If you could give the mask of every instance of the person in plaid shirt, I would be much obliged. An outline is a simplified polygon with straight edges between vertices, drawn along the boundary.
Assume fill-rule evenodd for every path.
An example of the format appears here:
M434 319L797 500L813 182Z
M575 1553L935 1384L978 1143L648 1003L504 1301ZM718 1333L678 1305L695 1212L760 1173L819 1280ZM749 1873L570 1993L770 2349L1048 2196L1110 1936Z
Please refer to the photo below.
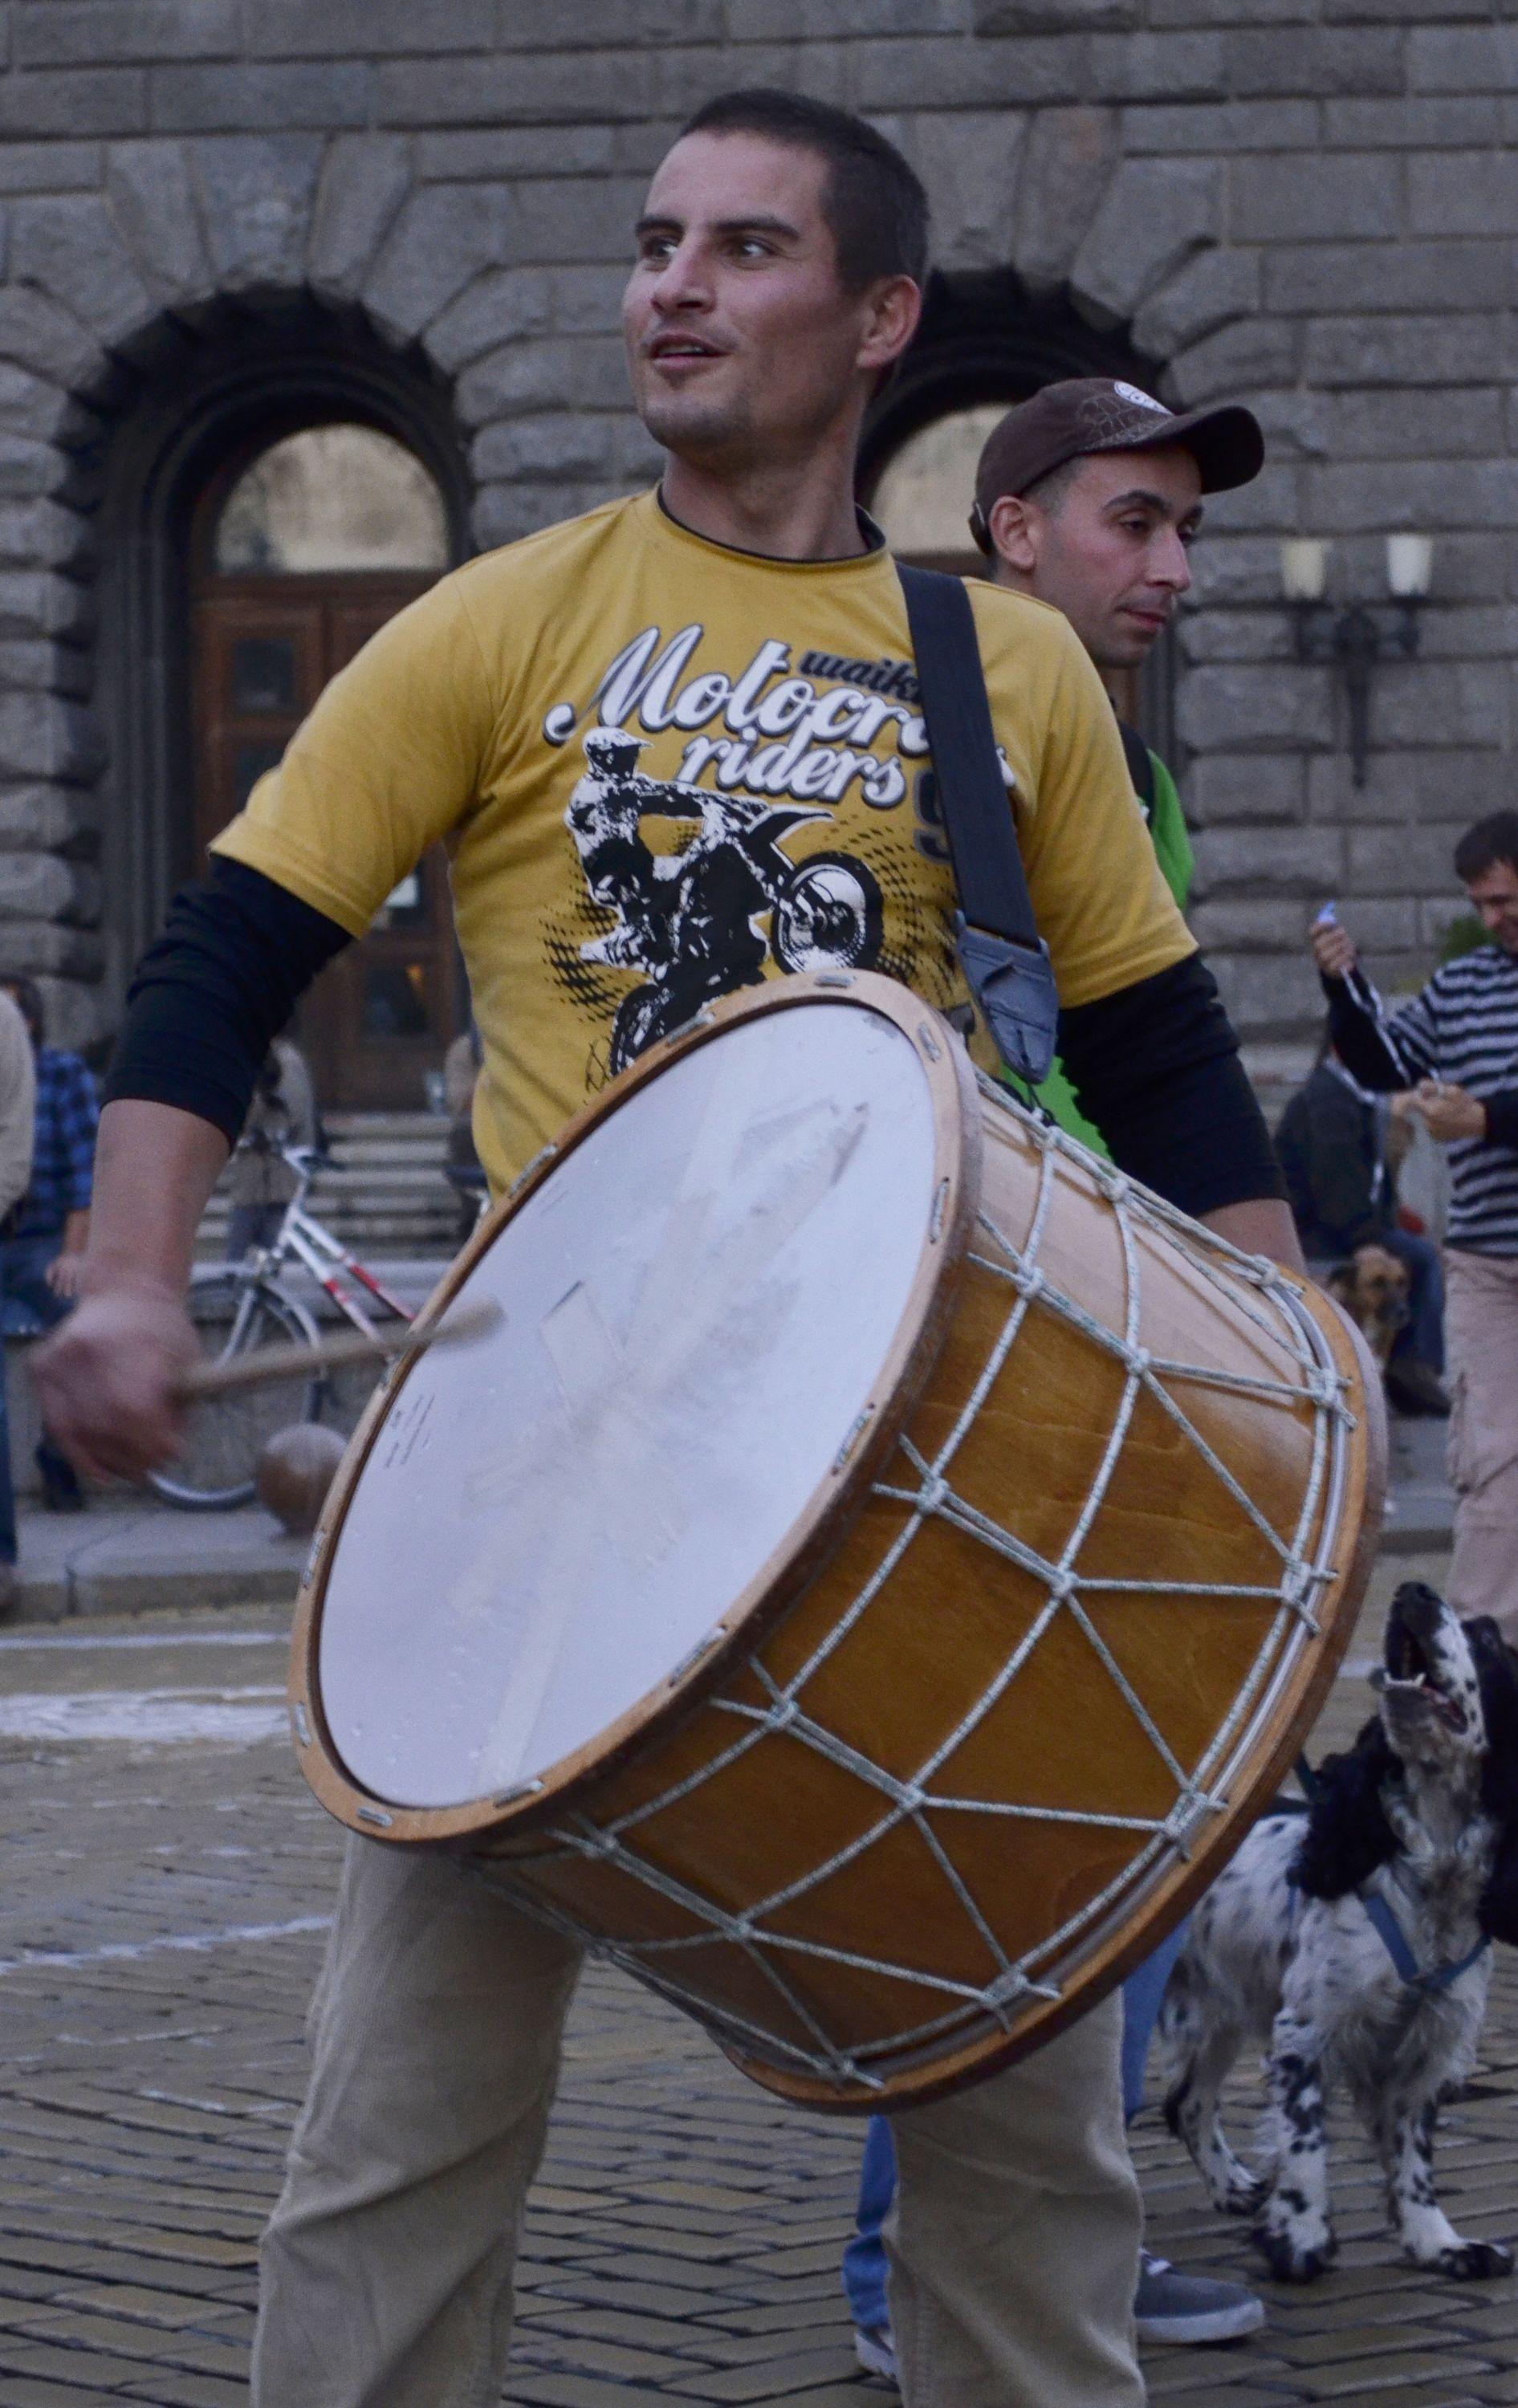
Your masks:
M31 1184L5 1222L0 1260L0 1293L7 1329L34 1335L52 1327L71 1308L88 1234L99 1101L94 1079L79 1054L45 1045L44 1005L34 981L19 976L0 982L21 1010L31 1038L36 1069L36 1121ZM52 1511L80 1511L85 1498L74 1468L44 1431L36 1454L46 1504Z

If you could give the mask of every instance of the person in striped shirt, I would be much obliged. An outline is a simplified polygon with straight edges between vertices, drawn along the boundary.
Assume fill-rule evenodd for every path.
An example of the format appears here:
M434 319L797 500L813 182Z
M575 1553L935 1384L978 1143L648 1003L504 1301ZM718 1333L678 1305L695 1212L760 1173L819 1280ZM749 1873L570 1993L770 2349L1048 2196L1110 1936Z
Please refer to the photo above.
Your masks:
M1462 1614L1491 1613L1511 1642L1518 1643L1518 812L1504 810L1467 830L1454 850L1454 868L1491 941L1442 967L1416 996L1388 1011L1360 968L1353 939L1330 911L1321 916L1312 932L1312 949L1328 996L1331 1031L1339 1056L1362 1085L1378 1091L1413 1089L1413 1109L1449 1153L1451 1195L1445 1241L1446 1337L1452 1399L1449 1468L1457 1497L1450 1595Z

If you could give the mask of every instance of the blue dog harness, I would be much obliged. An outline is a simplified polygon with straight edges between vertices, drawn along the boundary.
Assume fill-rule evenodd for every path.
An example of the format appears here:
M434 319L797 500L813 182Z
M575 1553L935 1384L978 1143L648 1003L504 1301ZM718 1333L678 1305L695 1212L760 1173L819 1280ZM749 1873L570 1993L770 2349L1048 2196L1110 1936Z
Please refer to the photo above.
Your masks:
M1485 1954L1493 1942L1484 1935L1459 1961L1444 1960L1427 1970L1421 1968L1392 1906L1373 1877L1355 1893L1404 1985L1424 1996L1436 1996L1447 1989ZM1317 1776L1304 1754L1297 1757L1296 1770L1310 1807L1319 1788ZM1293 1875L1287 1876L1294 1901L1294 1914L1299 1910L1302 1895Z
M1487 1952L1493 1942L1484 1935L1460 1960L1443 1960L1429 1968L1421 1968L1394 1910L1382 1890L1368 1883L1353 1893L1388 1953L1396 1972L1406 1986L1424 1997L1436 1997L1449 1988ZM1286 1875L1294 1925L1302 1911L1305 1897L1293 1874Z
M1387 1952L1399 1977L1408 1987L1426 1997L1441 1994L1485 1954L1493 1942L1484 1935L1459 1961L1444 1960L1428 1969L1420 1968L1406 1935L1382 1890L1368 1885L1355 1893Z

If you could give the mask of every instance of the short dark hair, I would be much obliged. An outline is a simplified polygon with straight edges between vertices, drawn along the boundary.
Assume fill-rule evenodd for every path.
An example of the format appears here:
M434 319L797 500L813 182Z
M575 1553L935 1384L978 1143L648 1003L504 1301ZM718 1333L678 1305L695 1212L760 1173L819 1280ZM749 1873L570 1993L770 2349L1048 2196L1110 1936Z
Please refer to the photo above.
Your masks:
M1090 454L1077 453L1037 479L1025 488L1020 497L1025 501L1034 501L1050 515L1054 515L1081 472Z
M923 183L897 149L860 117L834 106L778 89L752 88L721 93L700 107L681 129L681 135L749 133L818 155L827 167L822 207L834 241L838 279L847 292L858 292L881 278L905 276L923 286L928 264L928 201Z
M1489 815L1466 831L1454 848L1454 864L1456 876L1467 885L1497 864L1505 864L1518 871L1518 812L1508 810Z
M1088 455L1079 454L1055 466L1020 490L1005 489L1016 499L1034 502L1051 517L1056 516ZM996 558L996 548L989 527L989 512L1005 494L1000 492L988 496L978 493L970 509L967 523L973 540L987 559Z

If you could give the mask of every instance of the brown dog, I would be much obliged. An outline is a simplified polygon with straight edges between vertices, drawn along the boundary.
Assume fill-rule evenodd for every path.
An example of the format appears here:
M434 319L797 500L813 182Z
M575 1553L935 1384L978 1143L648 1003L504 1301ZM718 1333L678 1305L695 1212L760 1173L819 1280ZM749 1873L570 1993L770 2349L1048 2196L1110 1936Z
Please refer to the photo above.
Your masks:
M1397 1334L1408 1321L1410 1283L1408 1268L1385 1247L1371 1241L1357 1249L1352 1260L1328 1272L1325 1285L1358 1326L1382 1370L1385 1372Z

